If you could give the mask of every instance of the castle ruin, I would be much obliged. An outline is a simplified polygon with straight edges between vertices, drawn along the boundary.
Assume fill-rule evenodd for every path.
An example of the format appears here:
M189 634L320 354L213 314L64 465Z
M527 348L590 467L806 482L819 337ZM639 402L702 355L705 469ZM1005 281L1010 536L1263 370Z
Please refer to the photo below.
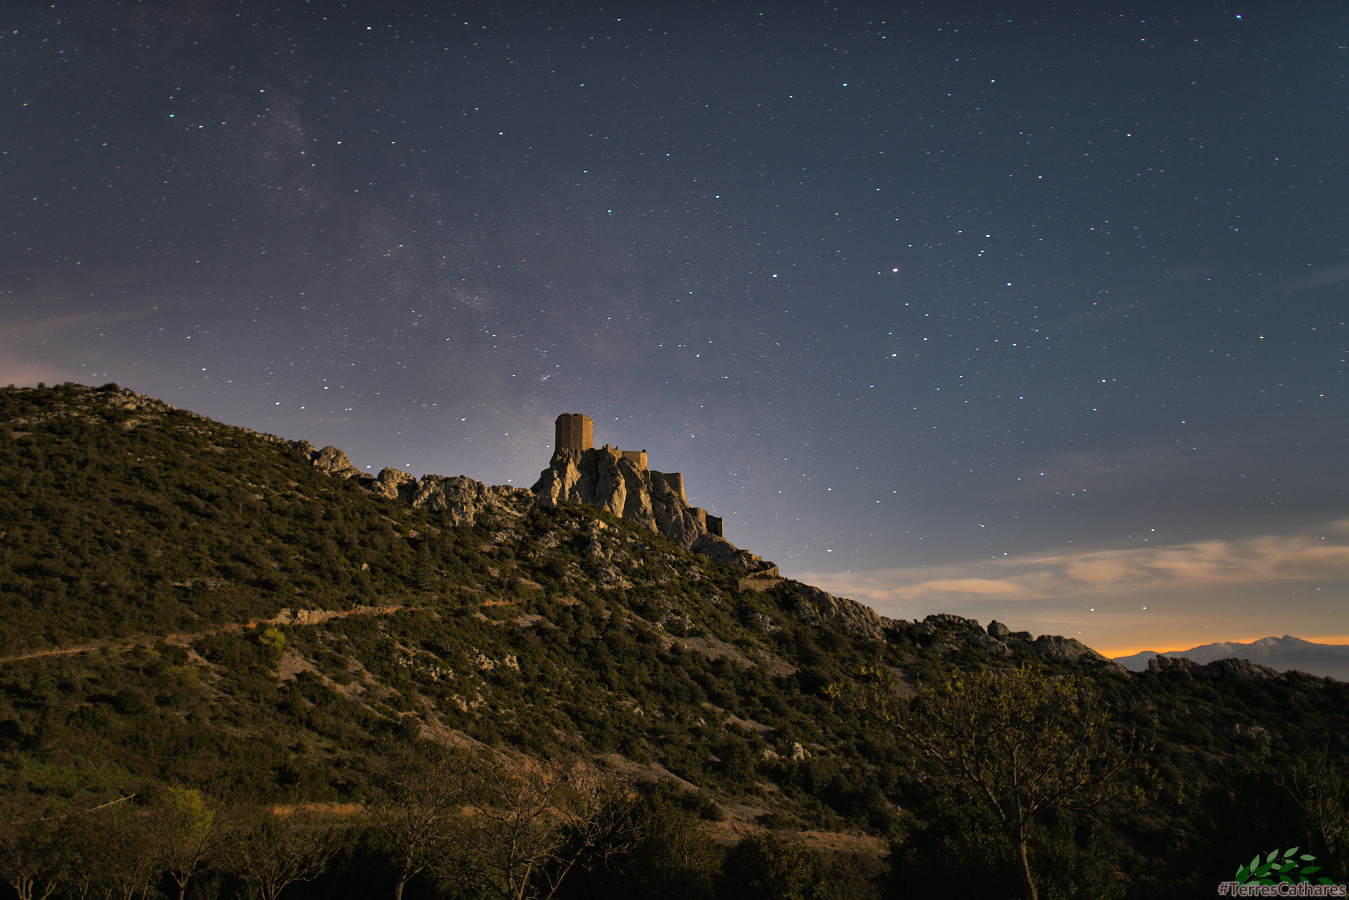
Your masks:
M718 537L723 537L723 521L721 517L711 516L702 508L688 507L682 473L666 473L650 470L647 450L623 450L607 443L597 450L594 446L594 422L588 415L577 413L563 413L557 417L555 425L555 446L552 465L568 457L580 458L593 453L604 454L615 463L622 461L630 464L633 475L661 494L673 495L697 524L696 528Z

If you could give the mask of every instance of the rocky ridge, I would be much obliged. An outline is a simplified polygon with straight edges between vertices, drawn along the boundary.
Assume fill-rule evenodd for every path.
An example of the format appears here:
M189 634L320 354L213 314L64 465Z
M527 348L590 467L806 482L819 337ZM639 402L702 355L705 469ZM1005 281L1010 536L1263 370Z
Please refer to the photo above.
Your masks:
M677 476L652 471L609 449L558 450L531 490L507 486L490 486L465 476L415 475L387 467L374 476L359 471L341 449L241 429L271 443L282 444L301 459L332 477L354 479L370 493L442 513L453 526L508 522L523 517L535 503L547 505L569 502L593 506L667 537L712 561L761 577L777 577L776 566L708 531L706 521L685 501ZM892 620L849 598L836 597L814 586L789 581L782 607L801 618L829 620L867 637L883 641L892 630L909 631L945 655L976 647L997 656L1009 656L1018 648L1038 655L1125 672L1125 668L1072 638L1012 631L995 620L985 628L975 620L948 614L934 614L920 621ZM1178 672L1201 678L1277 678L1275 670L1231 659L1201 667L1190 661L1159 658L1148 665L1149 673ZM180 414L205 421L203 417L115 385L84 389L105 405L131 412ZM622 578L603 571L595 576L604 582L622 585Z
M1126 673L1125 668L1075 639L1054 635L1043 635L1034 639L1029 632L1013 632L1004 625L994 620L985 628L976 620L949 614L933 614L919 622L898 624L911 630L918 637L927 641L943 655L950 655L967 648L976 648L996 656L1011 656L1014 650L1025 650L1040 656L1099 667L1105 670Z
M1228 658L1216 660L1205 664L1199 664L1187 658L1159 656L1149 661L1146 671L1152 674L1167 673L1202 679L1223 680L1266 680L1279 677L1280 673L1271 668L1238 658Z
M848 598L836 597L815 586L797 582L790 582L794 594L784 607L802 619L821 619L836 623L853 632L877 640L884 640L888 630L903 623L880 615L869 607Z
M532 490L500 485L491 486L464 476L447 477L428 473L419 479L409 473L387 467L373 477L358 470L342 450L332 446L317 448L307 440L287 441L292 452L321 471L336 477L356 479L368 492L391 499L400 499L416 507L444 513L452 526L474 525L484 514L511 519L523 516L531 504L555 505L560 502L580 503L602 509L633 523L665 535L678 544L723 565L748 573L767 572L777 574L774 565L710 532L665 474L637 468L631 461L600 450L557 453Z
M575 502L594 506L647 529L660 532L687 549L707 531L706 523L697 518L670 476L641 467L631 459L603 449L558 450L532 489L542 503Z
M520 518L532 503L547 505L569 502L592 506L668 537L685 548L743 572L777 577L776 566L708 531L705 522L691 509L673 477L641 467L631 460L606 449L558 450L531 490L505 486L489 486L464 476L451 477L429 474L420 479L400 470L385 468L375 478L360 472L340 449L330 446L318 448L302 440L288 442L293 452L317 468L335 477L354 478L369 492L445 514L453 525L473 525L486 514L498 521ZM852 599L834 596L814 586L788 580L789 592L783 607L801 618L829 620L863 636L882 641L892 629L907 630L929 641L944 656L972 646L996 656L1010 656L1017 648L1043 656L1125 673L1127 669L1077 640L1055 635L1032 636L1029 632L1014 632L996 620L983 627L978 621L949 614L935 614L914 622L891 619ZM596 575L609 586L625 586L623 578ZM1198 677L1260 677L1223 671L1223 676L1202 674Z

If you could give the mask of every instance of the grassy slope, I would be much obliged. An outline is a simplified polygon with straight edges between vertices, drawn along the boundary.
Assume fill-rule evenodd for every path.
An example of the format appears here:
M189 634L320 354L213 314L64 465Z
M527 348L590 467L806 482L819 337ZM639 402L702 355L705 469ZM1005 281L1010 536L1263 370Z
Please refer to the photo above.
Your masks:
M520 499L469 527L450 528L441 515L368 494L355 482L321 474L281 442L111 390L65 387L0 391L0 658L0 783L82 804L158 781L207 781L267 801L359 801L376 746L391 735L430 735L508 745L535 755L601 755L683 778L728 810L795 827L897 833L896 802L923 801L923 785L893 740L827 698L826 684L879 661L920 676L943 665L989 665L994 660L957 639L901 626L882 643L797 614L790 582L766 591L744 590L736 574L589 507L542 509ZM1219 682L1090 672L1122 717L1155 732L1161 788L1152 807L1120 824L1135 852L1156 858L1214 825L1214 794L1240 794L1242 771L1275 771L1321 747L1343 766L1349 689L1338 683L1290 675L1267 682ZM291 609L337 613L315 624L297 625Z

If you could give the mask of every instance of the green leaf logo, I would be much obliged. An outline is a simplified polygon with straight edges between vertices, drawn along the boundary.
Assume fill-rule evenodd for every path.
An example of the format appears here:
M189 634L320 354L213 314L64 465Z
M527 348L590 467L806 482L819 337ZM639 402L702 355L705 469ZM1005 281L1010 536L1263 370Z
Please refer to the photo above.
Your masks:
M1330 879L1320 878L1313 882L1310 877L1322 868L1314 865L1315 857L1307 854L1298 855L1299 847L1292 847L1285 851L1274 850L1263 858L1258 853L1249 864L1243 865L1236 871L1235 880L1237 884L1277 885L1282 883L1295 884L1313 883L1326 884L1334 884Z

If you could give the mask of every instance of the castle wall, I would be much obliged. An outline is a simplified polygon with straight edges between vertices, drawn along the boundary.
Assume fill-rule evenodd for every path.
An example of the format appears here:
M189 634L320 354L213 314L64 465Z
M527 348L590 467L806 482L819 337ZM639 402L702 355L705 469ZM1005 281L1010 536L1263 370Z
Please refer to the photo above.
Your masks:
M712 534L718 537L724 537L723 530L723 518L707 514L705 523L707 528L708 533Z
M682 473L663 473L652 470L650 474L653 481L659 481L665 485L669 490L678 495L681 499L686 501L686 497L684 489L684 482Z
M647 451L645 449L638 451L631 451L627 450L621 451L623 458L627 459L633 462L639 470L646 470L648 467L648 458Z
M555 451L568 450L588 450L593 448L593 421L589 416L582 414L564 414L558 416L555 426Z

